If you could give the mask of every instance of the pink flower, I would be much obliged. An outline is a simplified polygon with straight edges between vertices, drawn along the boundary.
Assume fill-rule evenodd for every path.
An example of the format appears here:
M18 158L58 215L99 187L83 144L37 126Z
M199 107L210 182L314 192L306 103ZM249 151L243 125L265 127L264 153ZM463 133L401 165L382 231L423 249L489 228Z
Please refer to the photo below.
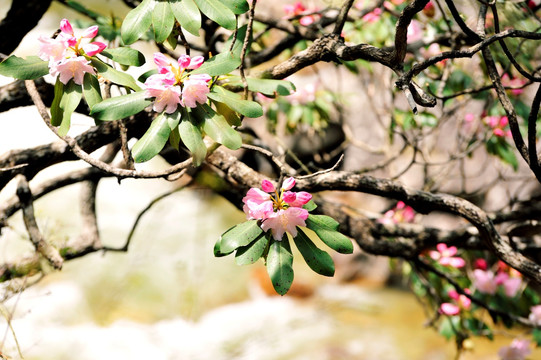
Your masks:
M313 12L317 9L308 10L299 0L293 5L284 5L283 9L286 14L286 18L293 17L299 17L299 23L304 26L308 26L312 24L316 21L317 17L316 15L310 15L300 16L309 13Z
M93 42L88 44L87 44L82 47L87 56L93 56L103 51L107 46L105 43L99 42Z
M244 204L243 210L247 215L247 219L256 219L261 221L261 228L266 232L270 230L274 239L279 241L283 238L285 232L289 232L294 238L297 234L296 226L306 226L305 221L308 216L308 211L301 207L311 199L311 194L304 192L295 192L289 191L295 184L295 179L291 177L284 180L279 192L269 180L263 180L261 185L263 190L255 188L251 188L242 200Z
M487 270L488 266L487 262L486 260L482 258L479 258L474 261L474 268L476 269Z
M395 224L404 222L409 223L414 222L415 218L415 211L411 207L406 205L403 201L398 201L394 208L385 212L384 216L377 221L384 224Z
M362 20L366 22L371 23L378 21L382 13L382 9L380 8L375 8L373 11L366 14L362 17Z
M492 130L493 134L498 137L512 137L512 133L509 129L505 129L508 127L508 116L502 116L501 117L495 116L486 116L483 120Z
M476 289L482 293L491 294L491 295L495 294L497 289L497 285L494 278L494 273L488 269L487 271L479 269L475 269L473 272L473 284Z
M522 286L522 279L519 277L510 277L508 273L500 271L497 274L494 280L497 285L502 285L504 289L506 296L510 297L514 297Z
M451 299L453 299L456 304L450 303L442 303L440 306L440 313L451 316L459 314L461 310L469 310L471 307L471 299L463 294L458 294L458 291L452 290L447 293ZM465 289L465 292L469 294L470 293L469 289Z
M187 55L183 55L179 57L178 62L180 68L183 69L192 69L190 70L196 69L200 67L204 61L204 57L202 56L198 56L191 58Z
M42 60L47 61L59 61L63 59L67 46L65 42L60 39L52 39L44 36L40 36L37 40L41 43L38 51L38 55Z
M59 80L66 85L72 77L77 85L82 85L85 72L86 73L97 74L91 65L90 67L90 62L85 58L81 56L78 56L65 59L57 63L50 67L51 75L55 76L60 73Z
M407 43L411 43L422 40L423 36L423 31L420 23L416 20L412 20L407 30Z
M202 80L194 79L191 76L188 80L184 81L182 95L181 105L186 107L195 108L197 105L197 103L202 104L207 101L207 95L210 91L209 87L207 82Z
M457 305L450 303L442 303L440 306L440 313L447 315L452 316L456 315L460 313L460 309Z
M82 38L86 38L91 39L97 36L99 27L95 25L93 26L92 26L83 31Z
M286 209L281 209L269 215L266 220L262 223L261 227L264 231L268 231L270 229L275 240L280 241L287 230L294 238L297 234L296 226L306 226L305 221L308 216L308 211L305 209L294 207L290 207Z
M180 97L181 95L181 91L180 86L174 84L174 80L167 74L155 74L148 78L145 83L146 93L147 97L155 97L155 100L153 104L153 110L157 112L162 112L165 108L165 112L170 114L176 111L177 108L181 101Z
M465 260L459 257L453 257L457 253L457 249L455 246L447 247L447 245L443 243L439 243L436 247L438 251L430 251L429 255L433 260L437 260L441 265L446 266L450 266L456 268L460 268L465 266Z
M498 354L502 360L523 360L531 353L531 349L529 347L531 341L519 339L514 339L510 346L505 346L501 348L498 352Z
M316 97L316 92L319 85L318 83L308 83L303 87L298 89L290 95L289 95L284 98L294 105L303 105L315 101Z
M502 85L505 87L513 88L510 90L513 95L517 96L523 93L525 91L522 87L526 84L526 80L519 78L513 78L511 79L509 75L506 72L501 78Z
M537 306L532 306L530 309L531 312L529 316L529 320L538 326L541 326L541 305L535 305Z

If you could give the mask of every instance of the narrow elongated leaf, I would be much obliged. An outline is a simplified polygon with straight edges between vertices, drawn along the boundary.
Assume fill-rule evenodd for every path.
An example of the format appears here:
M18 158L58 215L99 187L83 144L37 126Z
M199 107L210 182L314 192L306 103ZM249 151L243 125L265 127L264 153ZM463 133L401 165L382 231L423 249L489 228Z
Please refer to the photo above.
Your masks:
M293 83L285 80L265 79L247 78L248 90L255 92L259 92L266 95L273 95L277 94L285 96L289 95L295 91L295 87Z
M138 113L143 110L153 102L144 98L146 97L145 91L140 91L129 94L115 97L107 99L93 106L91 110L91 116L98 120L103 120L105 121L122 119Z
M239 133L230 126L224 117L218 114L211 108L208 105L204 104L193 109L192 112L202 123L202 128L212 139L221 144L222 144L230 149L235 150L239 148L242 144L242 139Z
M230 252L240 247L245 246L249 244L259 237L263 232L263 231L256 220L250 220L243 223L237 225L231 228L221 235L220 248L221 252Z
M171 130L173 130L178 126L181 119L181 112L178 110L171 114L164 113L167 119L168 124Z
M42 60L36 56L30 56L25 59L12 55L7 58L7 59L0 63L0 75L16 78L16 79L29 80L36 79L49 73L48 62Z
M227 7L235 14L239 15L245 13L249 10L249 5L247 1L245 0L221 0L222 3Z
M326 252L318 248L301 229L297 228L298 232L296 237L294 239L295 244L306 262L313 271L319 274L332 277L335 271L334 263L330 255Z
M143 54L137 50L127 47L118 47L120 48L115 48L103 50L100 54L106 57L111 59L116 62L123 65L134 66L140 66L145 64L145 58Z
M168 139L171 132L166 116L162 113L155 118L149 128L145 133L134 145L132 149L132 156L136 162L144 162L150 160L162 150Z
M248 117L255 118L259 117L263 115L263 111L261 105L253 101L245 100L239 95L230 91L226 90L219 86L214 86L211 92L207 96L211 99L225 104L235 111L239 113Z
M179 148L179 145L181 140L178 127L177 127L171 131L169 138L169 144L174 147L178 152Z
M201 15L199 9L193 0L170 0L169 4L174 15L180 24L183 29L185 29L192 34L199 37L199 31L201 27Z
M207 149L204 142L202 138L201 130L194 123L195 119L192 119L191 113L183 109L182 116L182 120L178 127L179 134L181 139L185 145L190 151L192 153L194 166L199 166L203 162L205 158L207 153Z
M165 41L171 32L174 26L175 18L167 1L158 1L154 0L155 4L152 15L152 20L154 32L155 39L159 44Z
M137 79L138 82L144 83L150 76L158 73L157 69L152 69L150 70L149 70L140 75Z
M64 88L64 92L59 106L62 110L62 121L58 130L59 136L65 136L69 130L71 122L71 118L72 114L75 110L79 104L82 98L82 89L81 85L75 84L73 80L70 80Z
M51 124L54 126L59 126L62 122L63 112L60 107L60 103L62 99L62 96L64 92L64 84L57 78L54 88L54 98L50 108L51 116Z
M272 238L266 262L267 271L276 292L281 295L285 295L290 288L294 277L293 267L292 269L293 257L287 235L285 233L281 241L277 241Z
M192 71L191 74L207 74L211 76L216 76L226 74L231 72L235 70L240 66L241 62L240 57L236 56L232 53L228 51L229 52L224 52L217 55L204 62L201 67L197 69Z
M230 30L234 30L236 27L236 18L234 13L219 0L195 0L195 2L202 13L206 15L210 19L214 21L223 27Z
M128 74L117 70L106 64L100 60L96 58L91 59L92 64L103 77L109 80L114 83L128 87L136 91L140 91L141 89L136 83L134 79Z
M244 246L238 248L235 257L235 262L239 265L246 265L255 263L259 259L261 258L269 242L269 237L262 233L255 241L248 245Z
M83 93L86 101L90 109L95 105L103 100L101 95L101 91L99 81L96 76L89 73L84 73L83 89Z
M337 231L339 224L333 218L323 215L309 215L306 221L306 226L315 232L318 236L327 246L340 253L349 254L353 252L353 244L349 238Z
M121 32L122 41L127 45L131 44L138 40L149 28L152 22L152 11L155 4L153 0L143 0L137 7L129 12L122 23Z

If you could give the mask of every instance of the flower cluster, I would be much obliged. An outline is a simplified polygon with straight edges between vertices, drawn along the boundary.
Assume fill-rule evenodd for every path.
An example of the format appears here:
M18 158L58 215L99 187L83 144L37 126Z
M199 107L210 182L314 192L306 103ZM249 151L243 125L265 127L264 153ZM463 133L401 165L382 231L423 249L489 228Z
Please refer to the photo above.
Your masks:
M261 189L251 188L242 200L245 205L243 209L246 214L248 219L256 219L261 221L261 228L266 232L270 229L275 240L280 241L286 231L294 237L297 235L297 226L306 226L305 221L308 217L308 211L301 207L311 201L312 195L306 192L295 192L289 191L295 186L295 179L291 177L285 180L279 190L269 180L262 180Z
M299 0L295 4L291 5L284 5L283 9L286 14L286 18L295 18L299 17L299 23L304 26L308 26L314 23L317 19L319 15L310 14L316 11L316 9L308 10Z
M455 257L458 249L454 246L449 247L444 243L440 243L436 245L437 251L430 251L429 254L432 259L437 261L444 266L448 266L456 268L460 268L465 266L465 260L460 257Z
M49 73L53 76L59 75L59 79L63 84L67 84L72 77L74 82L79 85L83 84L84 73L96 74L95 70L90 64L89 58L101 52L106 48L106 44L99 42L94 42L81 44L82 39L91 39L97 36L98 30L98 26L92 26L83 31L82 35L78 37L75 36L72 26L67 19L62 19L60 25L61 33L55 38L49 38L42 36L39 38L40 44L38 54L41 59L49 62Z
M187 55L180 56L178 60L171 62L163 53L154 53L154 61L158 68L158 74L151 75L145 82L146 93L148 97L154 97L155 99L153 106L154 111L159 112L165 111L166 113L170 114L176 111L178 106L194 108L199 104L204 104L207 100L207 94L210 92L209 85L211 78L208 74L190 74L187 70L193 70L199 68L205 59L201 56L191 57Z
M455 301L447 303L442 303L440 307L440 313L451 316L459 314L461 310L469 310L471 307L471 299L464 294L460 294L456 291L453 290L448 292L448 296ZM470 289L463 290L468 294L470 293Z
M473 283L475 287L479 292L492 295L495 294L499 286L503 288L505 295L509 297L514 297L522 287L523 284L522 279L522 275L517 271L509 267L502 262L498 262L498 269L496 273L488 269L485 261L475 261L476 268L473 272Z
M498 356L499 354L501 360L524 360L531 352L530 345L530 341L523 339L514 339L510 345L503 347L498 351Z
M384 216L378 220L381 223L389 225L393 224L402 223L410 223L414 222L415 218L415 211L411 207L406 205L403 201L398 201L395 207L385 212Z
M510 89L511 94L517 96L523 93L524 91L523 86L528 82L524 79L518 78L519 77L510 78L509 74L505 73L501 78L502 85Z
M491 128L494 135L498 137L512 137L512 133L508 128L508 116L488 116L483 119L483 121L486 125Z

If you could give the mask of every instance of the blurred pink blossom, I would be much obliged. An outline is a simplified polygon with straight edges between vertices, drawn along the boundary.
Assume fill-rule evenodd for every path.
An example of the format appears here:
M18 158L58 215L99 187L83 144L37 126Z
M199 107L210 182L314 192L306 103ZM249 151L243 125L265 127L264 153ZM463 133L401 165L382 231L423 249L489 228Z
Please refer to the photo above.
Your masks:
M498 116L490 115L492 116L487 116L483 118L483 122L492 129L493 134L498 137L508 137L508 138L512 137L512 133L508 128L508 116Z
M452 290L448 292L449 297L455 302L453 303L442 303L440 306L440 313L447 315L455 315L459 314L461 310L469 310L471 307L471 299L463 294L459 294L456 290ZM470 290L465 288L465 292L469 294Z
M284 5L283 9L286 15L286 18L294 18L299 17L299 23L304 26L308 26L314 23L320 15L310 14L318 10L314 9L308 9L303 5L301 1L298 1L292 5L288 4Z
M457 249L455 246L447 247L447 245L443 243L440 243L436 245L437 251L430 251L429 254L432 259L438 261L441 265L446 266L450 266L456 268L460 268L465 266L465 262L462 258L453 256L457 254Z
M379 223L389 224L406 223L410 223L414 222L415 218L415 211L411 207L406 205L403 201L398 201L396 205L393 209L386 211L383 217L379 219Z
M524 91L525 90L521 87L525 85L527 81L525 79L517 78L519 77L511 78L506 72L501 78L502 85L505 87L509 87L513 89L510 90L513 95L517 96L523 93Z
M497 285L494 279L494 274L492 271L488 270L475 269L473 272L473 284L476 289L482 293L491 294L491 295L495 294L497 289Z
M407 43L411 43L422 40L423 36L423 30L420 22L416 20L412 20L407 30Z
M541 326L541 305L531 306L530 311L529 320L538 326Z
M371 23L378 21L382 13L382 9L380 8L375 8L374 10L366 14L362 17L362 20L366 22Z
M531 353L530 344L530 340L520 339L514 339L510 345L511 346L505 346L501 348L498 352L498 354L502 360L524 360Z

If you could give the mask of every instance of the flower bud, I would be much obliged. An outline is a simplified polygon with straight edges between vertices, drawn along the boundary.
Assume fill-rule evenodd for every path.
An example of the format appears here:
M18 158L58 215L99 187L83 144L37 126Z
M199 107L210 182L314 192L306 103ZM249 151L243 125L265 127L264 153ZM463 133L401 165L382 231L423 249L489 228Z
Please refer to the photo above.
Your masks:
M276 191L275 190L275 186L270 181L265 179L266 180L263 180L261 184L262 190L268 193Z

